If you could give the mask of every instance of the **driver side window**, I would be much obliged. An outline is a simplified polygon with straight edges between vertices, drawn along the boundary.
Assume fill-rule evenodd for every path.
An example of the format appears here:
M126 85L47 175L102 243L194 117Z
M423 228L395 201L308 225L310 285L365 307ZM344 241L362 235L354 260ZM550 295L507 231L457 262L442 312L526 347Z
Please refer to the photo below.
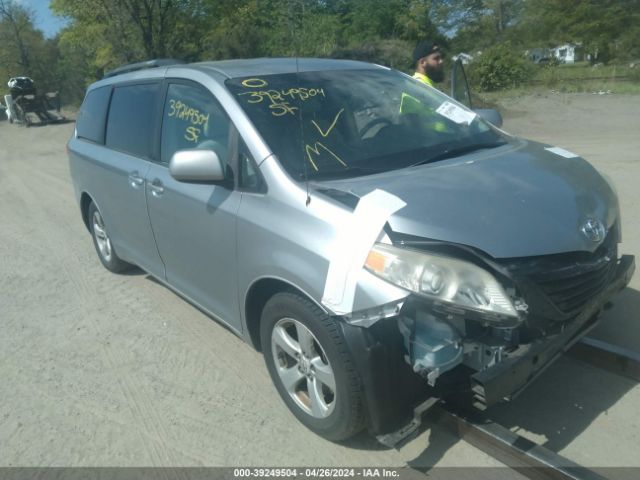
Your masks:
M161 140L161 161L167 165L175 151L186 149L207 149L215 151L224 165L228 163L229 120L226 114L210 92L200 86L184 84L169 84L164 107Z

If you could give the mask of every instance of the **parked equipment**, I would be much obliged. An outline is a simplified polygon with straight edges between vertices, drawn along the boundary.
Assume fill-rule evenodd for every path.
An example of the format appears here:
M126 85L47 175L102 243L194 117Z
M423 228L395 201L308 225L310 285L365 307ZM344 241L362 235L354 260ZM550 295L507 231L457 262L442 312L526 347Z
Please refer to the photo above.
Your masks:
M34 118L40 123L54 123L65 119L60 114L60 100L58 92L48 92L44 94L38 94L34 83L32 79L28 77L14 77L9 80L8 85L10 90L10 94L4 96L5 102L5 112L10 123L19 123L28 126L34 123Z

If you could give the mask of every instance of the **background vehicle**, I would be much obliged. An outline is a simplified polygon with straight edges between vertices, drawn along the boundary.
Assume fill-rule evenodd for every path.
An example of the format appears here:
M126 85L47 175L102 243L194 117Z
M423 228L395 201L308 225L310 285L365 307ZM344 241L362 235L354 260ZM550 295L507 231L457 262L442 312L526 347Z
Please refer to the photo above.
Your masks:
M6 111L5 112L10 123L16 122L24 125L29 126L33 123L34 119L41 123L50 123L65 120L59 115L61 106L58 92L50 92L43 94L39 94L32 79L28 77L14 77L9 80L8 85L10 89L10 95L5 95Z
M136 264L223 323L262 352L275 385L286 404L304 425L332 440L348 438L366 426L375 434L397 429L412 405L429 395L465 395L482 408L517 393L595 323L603 303L627 284L634 268L633 256L618 257L619 211L614 191L589 164L572 153L508 136L450 98L396 71L359 62L306 59L262 59L182 65L129 65L90 87L80 112L75 135L69 142L70 166L79 205L103 266L116 273Z

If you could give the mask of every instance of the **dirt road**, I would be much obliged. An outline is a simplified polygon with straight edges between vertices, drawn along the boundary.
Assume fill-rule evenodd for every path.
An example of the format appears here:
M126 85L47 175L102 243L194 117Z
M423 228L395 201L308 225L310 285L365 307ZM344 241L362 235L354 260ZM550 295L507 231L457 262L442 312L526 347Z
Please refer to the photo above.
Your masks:
M140 271L124 276L111 275L100 265L73 198L64 145L73 130L73 124L26 129L0 121L0 385L0 466L63 466L312 465L337 465L490 466L498 463L438 428L426 428L420 436L399 450L384 449L366 434L344 445L331 444L305 430L286 409L271 384L261 357L222 327ZM504 422L576 460L599 465L637 465L639 388L634 383L564 358L557 368L537 381L523 400L499 410ZM640 139L636 119L640 106L640 97L585 98L531 98L506 104L506 130L563 146L586 156L611 177L618 186L624 213L625 251L640 255L639 196L634 184L640 177ZM618 326L624 322L624 312L639 311L640 274L625 294L622 308L608 313ZM615 437L618 451L602 453L602 429Z

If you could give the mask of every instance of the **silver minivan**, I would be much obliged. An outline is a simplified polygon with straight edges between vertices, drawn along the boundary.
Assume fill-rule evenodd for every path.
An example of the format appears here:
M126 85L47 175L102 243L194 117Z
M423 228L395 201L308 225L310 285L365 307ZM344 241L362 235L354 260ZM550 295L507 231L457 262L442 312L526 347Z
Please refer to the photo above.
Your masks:
M267 368L284 403L305 426L331 440L342 440L366 428L374 435L388 434L401 428L414 407L430 397L451 398L482 408L513 397L596 324L603 305L628 283L634 270L634 257L619 255L620 213L614 188L585 160L566 150L513 137L459 102L395 70L362 62L313 59L259 59L182 64L158 61L122 67L89 87L68 146L71 173L81 213L103 266L116 273L137 265L263 352Z

